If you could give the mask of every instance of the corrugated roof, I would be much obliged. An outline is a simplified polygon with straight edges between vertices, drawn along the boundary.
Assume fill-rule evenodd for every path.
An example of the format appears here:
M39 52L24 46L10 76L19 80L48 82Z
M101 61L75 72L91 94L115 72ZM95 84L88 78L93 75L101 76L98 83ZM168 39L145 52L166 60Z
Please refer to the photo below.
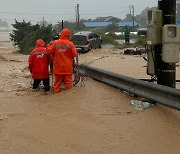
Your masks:
M117 26L127 26L125 25L129 26L133 26L133 22L132 21L128 22L120 21L122 22L117 23ZM134 21L134 26L135 26L139 25L135 22Z
M89 28L94 27L105 27L112 24L112 22L83 22L85 26ZM133 22L131 21L129 22L119 22L118 21L117 26L122 26L120 27L125 26L127 25L128 26L133 26ZM134 26L137 26L139 24L135 22L134 21Z
M105 27L113 23L111 22L83 22L86 27Z

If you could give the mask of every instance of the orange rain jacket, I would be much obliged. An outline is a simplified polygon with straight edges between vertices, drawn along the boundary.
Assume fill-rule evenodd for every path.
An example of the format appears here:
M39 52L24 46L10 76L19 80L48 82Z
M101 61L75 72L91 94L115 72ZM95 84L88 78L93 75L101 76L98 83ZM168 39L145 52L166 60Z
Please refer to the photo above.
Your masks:
M40 39L36 41L36 47L35 49L31 51L29 58L29 66L28 66L30 70L30 71L32 74L32 78L35 79L40 79L49 78L49 62L53 60L51 59L49 54L48 53L46 47L45 49L45 44L43 40L41 39Z
M78 56L77 50L76 49L73 43L70 41L69 40L71 36L70 30L65 28L65 29L62 30L59 36L60 36L60 39L53 41L51 45L50 43L47 48L50 55L52 55L53 59L53 74L64 74L64 75L68 74L72 74L73 64L73 58Z

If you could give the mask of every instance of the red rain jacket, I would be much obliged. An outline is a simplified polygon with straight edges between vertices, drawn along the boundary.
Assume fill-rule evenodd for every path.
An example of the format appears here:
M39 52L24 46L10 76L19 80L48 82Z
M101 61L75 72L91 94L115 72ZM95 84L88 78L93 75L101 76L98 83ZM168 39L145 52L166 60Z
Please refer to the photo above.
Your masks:
M46 47L45 49L45 44L43 40L41 39L40 39L36 41L36 47L35 49L31 51L29 58L29 67L30 71L32 74L32 78L35 79L40 79L49 78L49 63L51 60L51 59L48 53Z
M60 34L60 39L53 41L51 45L50 43L47 48L49 53L49 54L53 56L53 74L72 74L73 64L73 58L78 56L77 50L76 49L74 45L69 39L71 36L70 30L65 28L65 29L62 30Z

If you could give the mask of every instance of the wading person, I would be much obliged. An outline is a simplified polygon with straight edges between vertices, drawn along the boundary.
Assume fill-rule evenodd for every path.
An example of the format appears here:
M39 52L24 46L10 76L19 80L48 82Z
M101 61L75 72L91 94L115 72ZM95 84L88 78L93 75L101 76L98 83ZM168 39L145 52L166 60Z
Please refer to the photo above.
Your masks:
M130 31L128 26L126 25L124 29L124 32L125 44L129 44L130 40Z
M70 89L72 86L73 80L72 82L73 61L74 57L77 57L78 55L77 51L73 43L69 40L71 36L70 30L66 28L62 30L59 35L59 39L52 42L52 44L49 44L47 48L50 55L52 55L53 59L53 74L55 75L54 92L55 93L56 93L60 92L61 88L61 83L64 82L65 89Z
M45 92L48 92L50 90L49 77L49 64L51 60L50 55L48 53L46 47L45 49L45 44L43 40L42 39L38 39L36 42L36 46L34 50L31 51L28 62L29 62L29 69L32 74L33 84L33 89L37 89L42 81L43 81L44 89Z

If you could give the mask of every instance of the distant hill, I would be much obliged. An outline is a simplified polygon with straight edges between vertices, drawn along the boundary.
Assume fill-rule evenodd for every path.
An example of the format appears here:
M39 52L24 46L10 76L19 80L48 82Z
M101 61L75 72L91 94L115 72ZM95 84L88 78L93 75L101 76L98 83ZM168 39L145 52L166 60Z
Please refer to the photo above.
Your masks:
M0 28L8 28L8 23L6 21L2 21L0 18Z
M127 22L131 22L133 21L133 17L132 14L126 14L126 15L125 19L122 19L111 16L103 17L99 17L94 20L90 20L90 21L103 22L108 22L106 21L110 22L117 23L121 21ZM156 9L156 7L150 8L148 7L144 9L141 13L141 14L135 16L134 18L134 22L137 22L140 27L142 28L146 27L146 22L147 10L150 9Z

